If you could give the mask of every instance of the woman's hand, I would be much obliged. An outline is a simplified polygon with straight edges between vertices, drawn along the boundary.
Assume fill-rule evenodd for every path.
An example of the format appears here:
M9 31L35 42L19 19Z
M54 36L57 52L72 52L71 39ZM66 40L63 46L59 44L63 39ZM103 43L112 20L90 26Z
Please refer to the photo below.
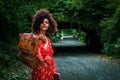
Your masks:
M40 35L40 39L46 44L48 43L47 37L44 35Z
M47 49L48 45L48 40L46 36L44 35L40 35L40 39L44 42L44 49Z

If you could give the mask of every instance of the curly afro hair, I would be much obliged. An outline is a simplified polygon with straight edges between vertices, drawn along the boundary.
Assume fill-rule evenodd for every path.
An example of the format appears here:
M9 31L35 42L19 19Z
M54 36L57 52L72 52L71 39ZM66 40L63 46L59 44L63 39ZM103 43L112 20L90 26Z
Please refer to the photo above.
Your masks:
M32 22L32 32L35 33L39 33L40 31L40 25L46 17L49 21L50 25L50 26L48 30L46 30L48 31L46 32L51 34L57 31L58 30L57 27L57 23L52 16L48 10L45 10L41 9L37 11L33 17Z

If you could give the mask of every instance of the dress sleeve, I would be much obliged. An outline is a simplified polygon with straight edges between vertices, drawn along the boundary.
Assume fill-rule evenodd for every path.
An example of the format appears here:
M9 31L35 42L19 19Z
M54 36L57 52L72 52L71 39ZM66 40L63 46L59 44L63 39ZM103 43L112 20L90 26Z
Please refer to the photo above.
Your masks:
M41 54L40 49L41 49L40 46L38 46L36 56L40 61L43 61L43 58Z

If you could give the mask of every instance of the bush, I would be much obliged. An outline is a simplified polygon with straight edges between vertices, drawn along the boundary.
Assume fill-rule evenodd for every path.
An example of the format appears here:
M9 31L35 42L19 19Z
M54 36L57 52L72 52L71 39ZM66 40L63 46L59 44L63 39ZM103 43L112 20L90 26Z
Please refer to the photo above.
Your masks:
M81 35L78 36L78 40L83 43L85 43L85 39L86 33L81 31L79 34Z
M103 48L102 52L109 56L110 56L114 58L120 58L120 46L119 46L115 44L114 44L110 43L112 44L105 43Z
M61 37L59 32L56 32L56 33L52 35L48 35L51 41L51 42L55 42L59 40L60 38Z
M61 29L60 32L59 30L61 37L63 32L63 36L74 35L78 32L77 31L76 29Z
M0 41L0 46L1 44L0 49L0 64L3 64L1 65L7 67L17 64L16 62L17 58L17 54L18 52L16 46L15 47L9 44L2 41Z

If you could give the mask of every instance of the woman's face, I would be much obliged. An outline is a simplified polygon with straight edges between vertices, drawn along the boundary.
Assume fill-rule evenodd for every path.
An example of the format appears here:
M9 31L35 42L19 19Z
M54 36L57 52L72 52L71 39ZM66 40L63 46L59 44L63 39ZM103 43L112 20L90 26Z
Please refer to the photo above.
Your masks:
M50 25L49 22L50 21L46 18L44 18L42 23L40 25L40 30L43 31L47 31Z

